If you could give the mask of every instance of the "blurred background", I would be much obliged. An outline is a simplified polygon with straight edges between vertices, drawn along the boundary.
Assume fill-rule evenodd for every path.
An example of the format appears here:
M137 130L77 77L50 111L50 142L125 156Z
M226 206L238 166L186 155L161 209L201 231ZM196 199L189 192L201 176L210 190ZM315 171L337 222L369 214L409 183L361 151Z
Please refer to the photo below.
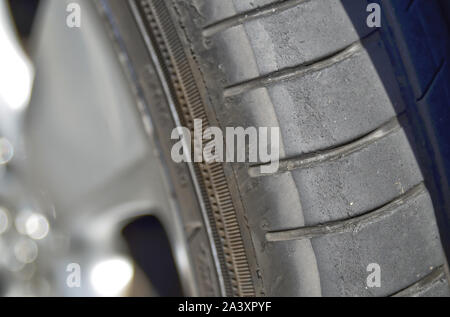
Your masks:
M191 278L180 225L171 226L172 232L167 233L165 223L173 220L174 210L167 192L160 162L154 152L150 129L144 126L137 110L133 96L107 33L93 1L33 0L0 0L0 271L0 296L179 296L189 292L185 286ZM67 7L71 2L81 5L81 28L72 28L67 25Z

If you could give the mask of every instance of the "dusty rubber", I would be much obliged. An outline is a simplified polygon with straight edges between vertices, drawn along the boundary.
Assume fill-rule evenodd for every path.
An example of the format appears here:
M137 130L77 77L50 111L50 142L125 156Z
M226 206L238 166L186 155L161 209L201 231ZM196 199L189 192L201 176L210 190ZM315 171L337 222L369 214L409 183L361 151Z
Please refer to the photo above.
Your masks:
M280 171L271 175L259 175L254 165L240 163L208 165L197 164L193 176L200 185L201 197L206 207L211 237L219 258L219 274L223 279L224 296L265 296L449 296L450 292L445 272L446 261L441 241L445 241L448 202L444 196L449 186L437 183L422 160L421 141L427 141L426 131L421 134L414 106L434 107L437 99L433 95L448 96L448 26L444 16L440 15L440 2L436 1L424 9L424 1L417 0L401 5L382 1L382 27L373 29L366 25L368 1L340 0L229 0L138 0L129 2L135 18L141 19L141 32L146 33L157 53L162 72L181 122L193 130L192 119L203 118L210 126L229 127L280 127L282 142ZM433 40L420 54L430 53L429 59L414 60L418 48L408 48L408 32L413 32L422 42ZM381 270L381 287L367 286L368 265L377 263ZM398 24L403 14L421 18L421 23L407 28ZM446 167L437 164L440 175L445 179ZM137 72L138 84L145 82ZM128 54L133 55L133 48L128 47ZM440 233L436 219L442 224ZM208 283L198 276L199 283Z

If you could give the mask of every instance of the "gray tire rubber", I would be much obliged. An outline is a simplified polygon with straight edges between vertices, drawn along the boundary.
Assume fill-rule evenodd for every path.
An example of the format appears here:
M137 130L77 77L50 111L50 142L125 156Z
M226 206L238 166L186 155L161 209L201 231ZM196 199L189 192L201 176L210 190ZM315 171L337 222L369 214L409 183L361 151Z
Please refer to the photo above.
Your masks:
M417 147L412 138L415 128L406 111L407 103L402 84L417 88L418 99L423 100L436 76L431 76L423 86L399 78L393 57L381 32L366 26L368 1L330 0L229 0L190 0L148 1L142 0L135 5L149 8L163 6L173 26L174 35L160 37L169 42L167 50L176 63L175 52L171 50L170 36L176 37L184 47L184 54L195 77L205 113L211 124L221 127L280 127L282 141L280 173L263 177L250 164L228 163L223 168L233 206L230 217L219 208L218 214L238 223L239 235L226 246L231 249L236 245L246 251L242 255L232 249L222 271L229 269L230 290L226 295L313 296L450 296L445 270L446 261L441 242L432 199L416 154ZM380 267L381 281L380 287L370 287L367 282L373 263ZM220 249L236 228L228 229L225 222ZM167 23L160 17L153 22L162 24ZM218 197L212 185L212 200ZM382 10L394 10L387 3Z

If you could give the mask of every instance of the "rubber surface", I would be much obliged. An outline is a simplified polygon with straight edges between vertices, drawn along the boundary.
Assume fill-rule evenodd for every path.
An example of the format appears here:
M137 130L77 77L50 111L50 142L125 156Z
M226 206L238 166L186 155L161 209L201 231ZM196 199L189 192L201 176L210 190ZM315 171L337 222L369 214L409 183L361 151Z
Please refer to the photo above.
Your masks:
M448 96L448 28L438 2L424 8L421 0L406 1L399 7L391 1L382 1L382 28L367 28L367 1L341 0L235 0L193 0L151 1L133 1L138 7L165 6L169 16L154 19L157 27L170 22L175 28L160 37L167 50L159 48L161 60L174 64L175 80L168 72L166 77L180 106L179 113L187 113L187 122L197 110L212 124L223 128L231 126L280 127L282 140L280 172L264 177L253 172L256 167L240 163L216 167L228 181L222 195L230 195L232 207L227 199L228 215L220 205L209 219L211 227L217 226L218 220L231 219L230 227L224 226L215 247L224 251L226 261L221 270L231 281L226 293L230 295L313 296L449 296L450 292L444 270L445 260L436 219L440 223L442 240L447 242L448 213L448 187L443 138L436 138L437 133L445 134L448 117L441 96ZM199 107L189 108L189 95L182 74L193 74L200 97L195 99ZM374 262L381 268L381 286L372 288L367 286L368 268ZM421 23L398 25L402 14L421 18ZM212 193L204 192L204 202L213 204L221 194L215 191L213 182ZM169 46L179 40L184 46L183 53ZM184 56L190 62L181 71L179 56ZM435 116L423 116L420 107L425 107ZM228 232L233 232L238 242L230 244ZM408 36L414 40L413 48L408 45ZM155 30L151 23L148 32L154 35ZM201 184L206 176L196 174ZM188 100L185 112L181 100ZM436 121L439 113L439 124L422 124ZM178 92L177 79L182 83Z
M176 1L181 9L180 19L205 78L220 126L280 126L284 148L283 158L287 160L357 142L406 110L407 105L389 51L383 40L383 30L374 31L366 26L366 1L315 1L291 1L297 4L287 9L258 14L267 5L275 4L269 9L275 9L285 2L261 1ZM373 142L367 142L348 155L311 166L296 168L289 173L262 178L249 177L248 166L236 165L234 169L256 251L265 293L269 295L382 296L390 295L409 287L445 263L429 193L425 191L396 205L394 212L369 222L359 229L332 234L325 233L311 239L267 242L267 232L315 226L337 221L344 221L376 210L400 197L424 181L411 144L408 119L401 121L401 128ZM361 48L350 56L300 74L294 73L303 65L312 65L326 61L360 40ZM367 266L371 263L378 263L382 271L382 288L368 288L366 284ZM424 83L418 97L424 95L439 64L429 59L430 65L417 64L431 75L417 74ZM440 48L449 40L447 35L423 34L422 41L433 40L433 44L425 46ZM448 285L444 279L420 295L448 295ZM414 37L419 34L410 30L401 31ZM382 10L394 10L387 5ZM429 8L422 13L431 15Z

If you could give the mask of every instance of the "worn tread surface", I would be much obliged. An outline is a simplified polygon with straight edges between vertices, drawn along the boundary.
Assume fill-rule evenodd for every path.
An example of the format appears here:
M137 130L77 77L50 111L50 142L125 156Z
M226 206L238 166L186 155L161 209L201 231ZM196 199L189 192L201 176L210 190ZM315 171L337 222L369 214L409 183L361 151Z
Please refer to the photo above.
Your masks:
M366 27L366 0L171 0L170 13L191 64L198 68L200 86L205 87L201 97L213 122L223 128L230 126L281 127L281 171L261 178L249 164L232 164L224 167L225 177L237 186L231 191L236 214L241 232L250 231L250 239L244 238L248 258L254 285L246 285L259 295L288 296L449 296L450 292L444 272L445 259L436 222L434 193L417 157L418 148L425 146L414 138L417 122L410 119L410 107L420 106L428 110L432 118L442 117L432 132L439 135L448 120L447 113L442 112L442 97L448 90L449 66L447 61L449 36L445 19L437 19L439 5L424 6L425 0L416 0L409 6L390 0L382 1L383 26L376 30ZM381 266L381 288L367 288L367 267L372 262ZM393 23L409 17L413 22L400 26ZM393 53L392 41L400 48ZM438 164L440 173L449 172Z
M362 138L404 112L407 106L390 53L383 40L383 33L366 27L366 1L330 0L298 1L295 6L269 14L266 8L275 8L290 1L269 1L176 0L180 21L206 82L212 106L221 126L279 126L282 134L282 159L287 160L340 147ZM430 196L423 184L424 179L409 136L411 129L408 120L402 120L400 128L341 156L295 167L267 177L250 176L246 165L233 165L233 175L237 181L257 256L257 269L264 286L260 292L268 295L389 296L413 286L445 262ZM360 216L394 201L418 186L423 189L420 193L394 206L395 210L377 220L365 223L362 228L330 234L323 233L306 239L287 239L277 242L265 240L269 232L316 226ZM426 98L446 64L442 62L445 51L440 45L428 65L421 65L425 74L417 78L413 86L417 99ZM379 263L383 273L381 288L368 289L365 284L368 263ZM367 36L372 39L347 56L313 69L303 70L314 63L332 58ZM446 279L440 275L440 280L418 295L450 295ZM421 26L430 14L429 9L422 17ZM424 52L431 45L423 45Z

